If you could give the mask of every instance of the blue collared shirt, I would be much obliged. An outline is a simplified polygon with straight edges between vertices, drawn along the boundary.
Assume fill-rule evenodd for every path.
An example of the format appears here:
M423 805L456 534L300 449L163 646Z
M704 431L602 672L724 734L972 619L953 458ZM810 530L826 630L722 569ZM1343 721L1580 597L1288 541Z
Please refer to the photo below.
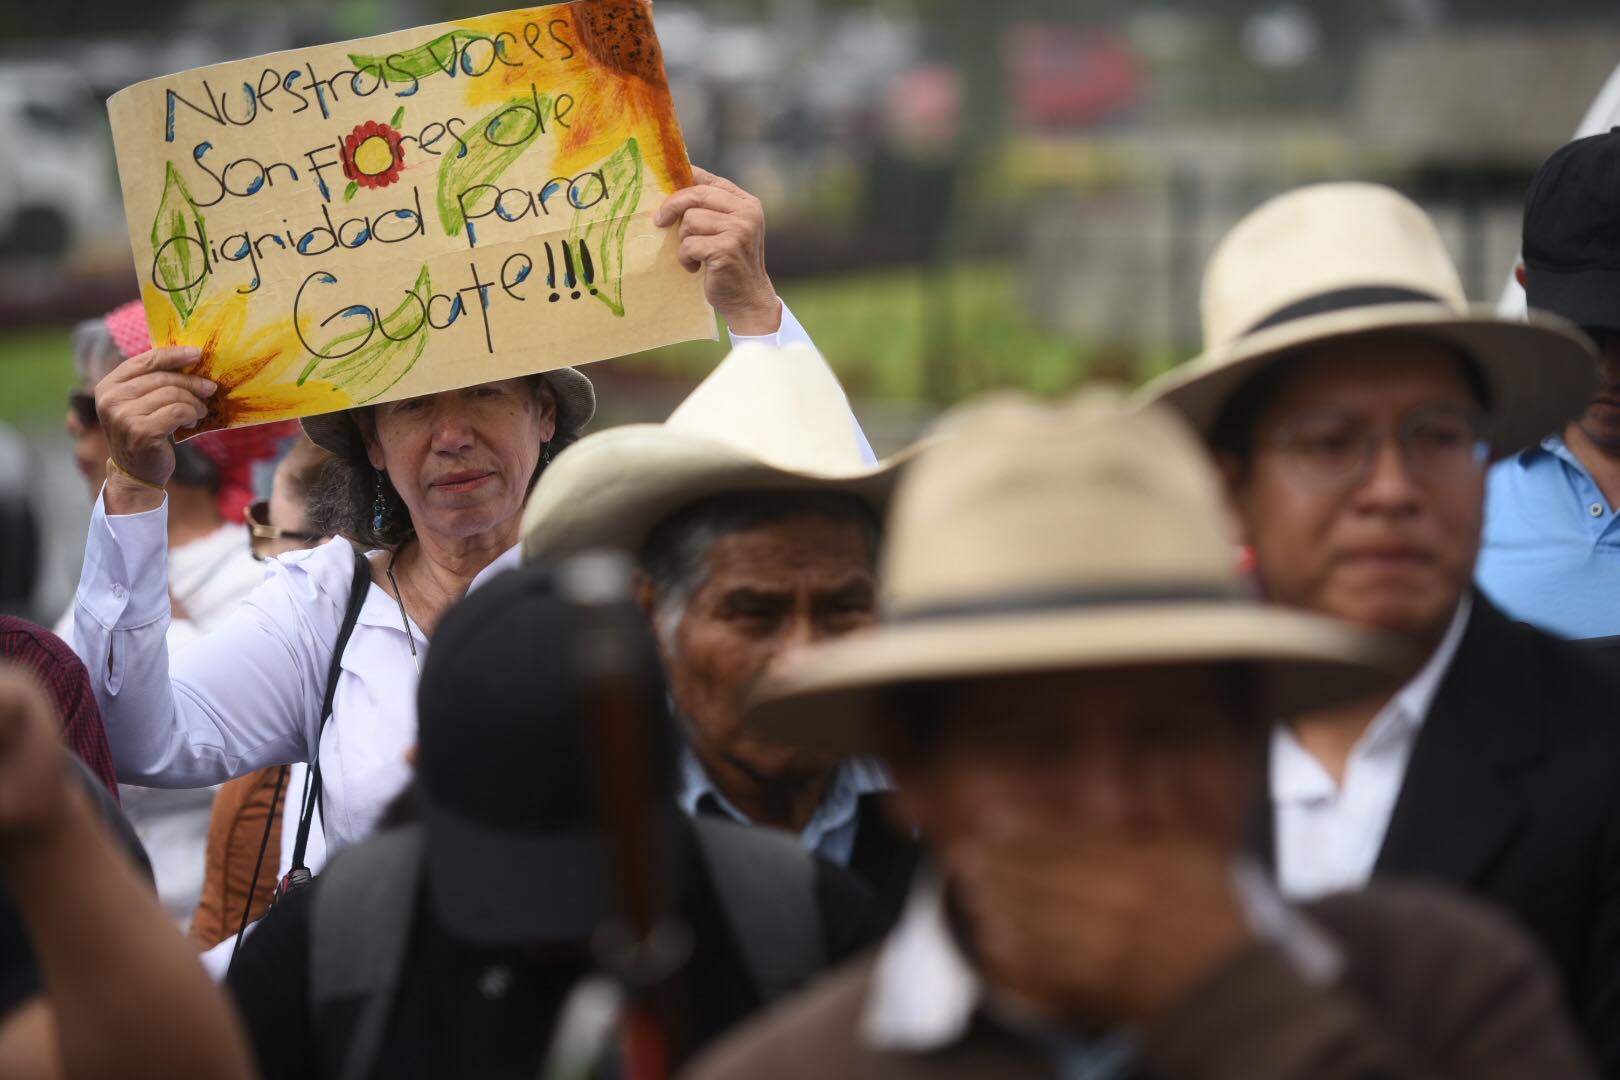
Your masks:
M847 866L854 850L861 796L891 791L893 786L887 774L878 763L868 758L851 757L841 763L822 801L799 836L804 848L840 865ZM678 806L690 816L696 816L707 800L738 824L755 824L719 791L694 752L688 747L683 749L677 795Z
M1549 436L1539 444L1502 460L1489 471L1485 523L1476 579L1482 590L1511 616L1568 639L1620 635L1620 516L1612 509L1588 471L1559 436Z

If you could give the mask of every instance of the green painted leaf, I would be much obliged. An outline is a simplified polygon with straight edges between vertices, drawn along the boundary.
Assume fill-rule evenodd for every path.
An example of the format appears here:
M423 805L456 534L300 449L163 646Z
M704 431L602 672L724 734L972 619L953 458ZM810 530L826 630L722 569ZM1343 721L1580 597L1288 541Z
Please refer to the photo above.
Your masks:
M500 146L484 138L465 140L466 154L446 154L441 160L438 177L437 204L441 223L447 236L456 236L465 224L460 195L482 184L492 184L534 144L532 137L511 146ZM503 121L502 126L508 123L522 123L531 109L538 108L542 117L550 110L550 97L544 93L516 97L494 109L471 126L470 131L484 133L491 122L504 113L519 119ZM475 211L484 211L483 199L494 200L497 194L486 191L469 206ZM518 105L529 106L526 110L507 112Z
M640 202L643 186L643 165L637 141L632 137L599 167L610 198L585 210L577 210L566 241L577 250L581 243L587 247L596 272L595 296L619 316L624 316L624 244L630 221Z
M346 202L351 200L359 190L359 183L356 181L351 181L346 187L344 193L344 199Z
M204 218L172 162L166 162L164 187L151 231L156 276L179 314L182 325L186 324L199 302L212 272L207 260L208 243Z
M357 71L376 68L391 80L412 77L419 79L442 73L453 77L459 72L460 50L467 42L490 39L489 35L465 29L457 29L413 49L402 52L384 55L349 54L349 59Z
M367 336L368 328L358 328L338 335L322 345L320 352L327 355L313 357L298 377L298 386L315 376L339 386L356 404L371 401L388 390L413 367L424 351L431 331L426 315L426 305L431 294L429 271L424 265L411 291L393 311L381 317L380 325L369 327L370 338L358 348L342 356L331 356Z
M390 126L398 129L402 123L405 115L405 108L402 104L393 115L390 122Z

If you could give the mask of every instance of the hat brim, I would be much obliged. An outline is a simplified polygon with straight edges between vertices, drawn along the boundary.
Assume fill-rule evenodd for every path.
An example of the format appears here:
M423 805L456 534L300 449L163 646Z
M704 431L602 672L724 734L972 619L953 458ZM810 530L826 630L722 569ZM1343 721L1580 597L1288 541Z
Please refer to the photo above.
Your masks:
M1208 351L1143 386L1136 395L1137 402L1163 401L1179 409L1208 441L1223 408L1242 385L1262 371L1300 349L1376 335L1410 334L1454 345L1479 365L1494 400L1490 426L1492 460L1504 457L1561 430L1566 422L1580 414L1595 391L1597 370L1590 342L1571 322L1533 311L1526 321L1510 321L1495 315L1490 308L1472 306L1465 313L1434 303L1401 303L1354 308L1301 318L1245 336L1229 347Z
M593 384L583 373L572 367L562 367L539 373L552 388L557 400L556 431L561 436L578 436L595 415L596 402ZM358 460L365 454L359 435L359 430L350 410L340 411L302 418L300 422L306 435L318 446L346 460Z
M1562 317L1580 326L1613 331L1620 330L1620 270L1601 268L1569 270L1528 263L1526 299L1529 307Z
M866 502L881 519L903 465L918 453L917 445L860 470L830 474L813 474L774 466L725 443L655 424L635 424L606 430L570 448L551 464L531 498L523 521L523 557L528 561L556 559L597 547L615 548L637 556L653 528L680 508L711 496L731 493L796 491L846 494Z
M885 711L885 689L907 684L953 682L977 678L1142 665L1245 664L1257 670L1265 716L1284 717L1393 688L1414 669L1409 653L1399 645L1335 621L1254 602L1206 602L1129 604L888 624L809 651L789 671L764 681L748 707L746 721L765 739L842 754L879 750L881 725L898 721Z

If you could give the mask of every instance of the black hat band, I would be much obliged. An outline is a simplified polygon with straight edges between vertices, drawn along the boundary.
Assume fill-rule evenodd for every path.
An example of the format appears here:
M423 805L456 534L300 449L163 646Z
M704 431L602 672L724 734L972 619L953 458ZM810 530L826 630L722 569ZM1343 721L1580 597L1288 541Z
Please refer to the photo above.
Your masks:
M1362 307L1411 302L1442 303L1441 298L1428 292L1399 286L1362 286L1334 290L1313 295L1287 305L1264 318L1249 328L1244 337L1294 320L1331 312Z

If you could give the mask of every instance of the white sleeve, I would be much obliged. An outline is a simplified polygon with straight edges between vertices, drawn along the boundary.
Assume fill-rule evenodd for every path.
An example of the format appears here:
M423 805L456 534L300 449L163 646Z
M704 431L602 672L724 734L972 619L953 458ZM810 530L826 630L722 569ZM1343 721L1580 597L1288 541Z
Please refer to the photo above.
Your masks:
M820 352L813 341L785 302L779 300L781 307L781 320L778 330L772 334L758 335L729 334L733 346L749 342L755 342L777 347L799 344L808 345ZM850 417L856 438L866 462L871 464L877 459L858 420L851 409Z
M307 760L315 741L326 674L346 601L353 564L346 541L335 541L296 560L270 562L266 581L222 624L170 658L165 636L170 620L167 574L167 504L143 514L108 516L99 497L92 516L75 612L75 644L88 669L121 780L159 787L208 786L268 765Z

